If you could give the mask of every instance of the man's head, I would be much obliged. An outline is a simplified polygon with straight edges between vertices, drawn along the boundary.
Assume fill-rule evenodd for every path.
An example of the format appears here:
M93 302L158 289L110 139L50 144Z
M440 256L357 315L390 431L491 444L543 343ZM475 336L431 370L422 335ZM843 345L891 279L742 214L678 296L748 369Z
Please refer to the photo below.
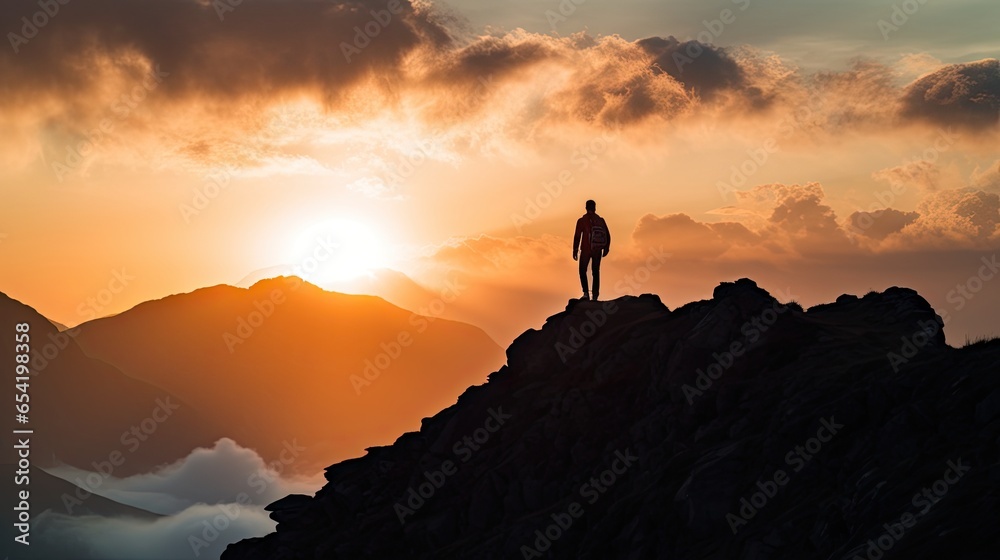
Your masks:
M585 204L585 207L588 212L592 212L596 211L596 204L594 200L587 200Z

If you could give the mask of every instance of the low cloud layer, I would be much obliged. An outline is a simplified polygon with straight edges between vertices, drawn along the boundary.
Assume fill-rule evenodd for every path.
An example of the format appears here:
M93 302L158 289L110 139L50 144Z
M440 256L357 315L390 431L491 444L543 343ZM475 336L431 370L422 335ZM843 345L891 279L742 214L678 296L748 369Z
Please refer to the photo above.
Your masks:
M261 506L246 506L235 504L191 506L176 514L153 521L142 521L129 518L105 518L93 516L74 517L48 512L39 516L35 522L35 532L32 547L38 558L72 558L80 560L177 560L190 559L209 560L218 559L228 544L247 538L262 536L274 530L275 524Z
M38 546L55 557L144 560L150 559L217 558L227 544L241 539L265 534L273 530L274 524L263 507L289 494L297 493L312 495L323 483L322 476L307 478L290 476L283 471L290 465L280 459L267 463L253 450L241 447L232 440L223 438L211 448L197 448L184 459L153 472L119 479L68 467L59 467L48 471L87 491L75 496L63 496L64 510L47 512L39 517L36 524ZM88 491L119 502L165 516L154 520L73 515L80 502L87 500Z

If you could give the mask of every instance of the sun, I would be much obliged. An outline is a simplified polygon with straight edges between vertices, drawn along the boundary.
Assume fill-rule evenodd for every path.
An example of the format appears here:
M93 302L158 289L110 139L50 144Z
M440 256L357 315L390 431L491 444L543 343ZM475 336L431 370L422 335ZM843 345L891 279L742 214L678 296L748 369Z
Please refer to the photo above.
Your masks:
M295 240L293 254L295 258L293 265L296 274L309 282L322 287L331 287L355 280L367 275L378 269L387 267L390 262L387 246L378 230L361 221L348 218L338 218L315 223L301 232Z

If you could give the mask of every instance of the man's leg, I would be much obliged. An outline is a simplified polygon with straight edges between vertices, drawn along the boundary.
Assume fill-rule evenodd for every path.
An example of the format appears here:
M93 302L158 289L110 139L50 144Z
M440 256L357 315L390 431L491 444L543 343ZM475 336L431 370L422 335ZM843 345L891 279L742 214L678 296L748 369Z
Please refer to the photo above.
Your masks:
M602 254L599 250L592 256L593 262L592 266L593 272L593 299L597 301L600 291L600 269Z
M586 296L589 294L587 273L587 269L590 261L591 255L585 252L581 252L579 258L579 271L583 295Z

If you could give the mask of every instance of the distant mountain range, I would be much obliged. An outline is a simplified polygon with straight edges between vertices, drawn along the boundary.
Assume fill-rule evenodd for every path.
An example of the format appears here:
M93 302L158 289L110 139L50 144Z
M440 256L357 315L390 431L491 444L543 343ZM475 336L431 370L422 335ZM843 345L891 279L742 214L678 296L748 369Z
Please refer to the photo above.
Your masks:
M365 446L390 441L394 434L417 427L421 418L450 403L467 385L480 382L503 361L503 351L478 327L406 311L375 297L330 293L293 277L259 281L248 289L221 285L144 303L117 315L91 321L62 332L32 308L0 294L3 328L13 336L15 323L30 322L34 370L31 385L31 425L36 431L33 461L41 467L64 463L90 470L117 451L125 460L114 469L116 477L139 473L182 458L197 446L210 447L219 437L228 436L271 461L285 459L280 466L292 472L316 472L323 464L360 454ZM0 361L13 364L13 344L0 345Z
M267 506L277 524L277 532L230 545L222 560L269 560L275 558L377 559L624 558L848 558L852 559L991 558L1000 547L997 443L1000 439L1000 341L984 341L958 349L946 345L941 317L915 291L897 287L804 310L793 302L780 302L748 279L718 285L712 298L669 311L654 294L603 302L570 301L565 311L549 318L541 329L524 332L507 350L508 363L413 431L403 434L390 446L370 448L366 456L332 465L326 470L327 485L313 496L291 495Z
M204 414L173 393L148 382L126 375L118 368L81 350L72 335L79 333L72 330L63 332L32 308L0 293L0 328L10 343L0 344L0 363L12 366L15 362L15 325L22 323L30 324L29 335L31 373L28 390L30 408L27 424L18 427L31 429L31 460L34 466L48 467L63 463L90 470L97 470L96 466L116 458L113 471L116 476L135 474L186 456L195 447L208 446L224 435L223 423L209 414ZM16 464L15 449L7 448L2 462ZM7 394L13 403L13 378Z
M331 293L292 276L260 281L248 289L221 285L142 304L113 317L94 320L79 326L76 341L89 355L99 357L131 377L164 389L221 424L227 435L270 460L283 459L285 469L313 473L334 458L341 459L359 454L367 446L388 441L401 430L416 428L421 418L452 402L467 385L480 382L503 361L502 349L477 327L410 312L375 297ZM293 465L289 460L289 445L298 448Z

